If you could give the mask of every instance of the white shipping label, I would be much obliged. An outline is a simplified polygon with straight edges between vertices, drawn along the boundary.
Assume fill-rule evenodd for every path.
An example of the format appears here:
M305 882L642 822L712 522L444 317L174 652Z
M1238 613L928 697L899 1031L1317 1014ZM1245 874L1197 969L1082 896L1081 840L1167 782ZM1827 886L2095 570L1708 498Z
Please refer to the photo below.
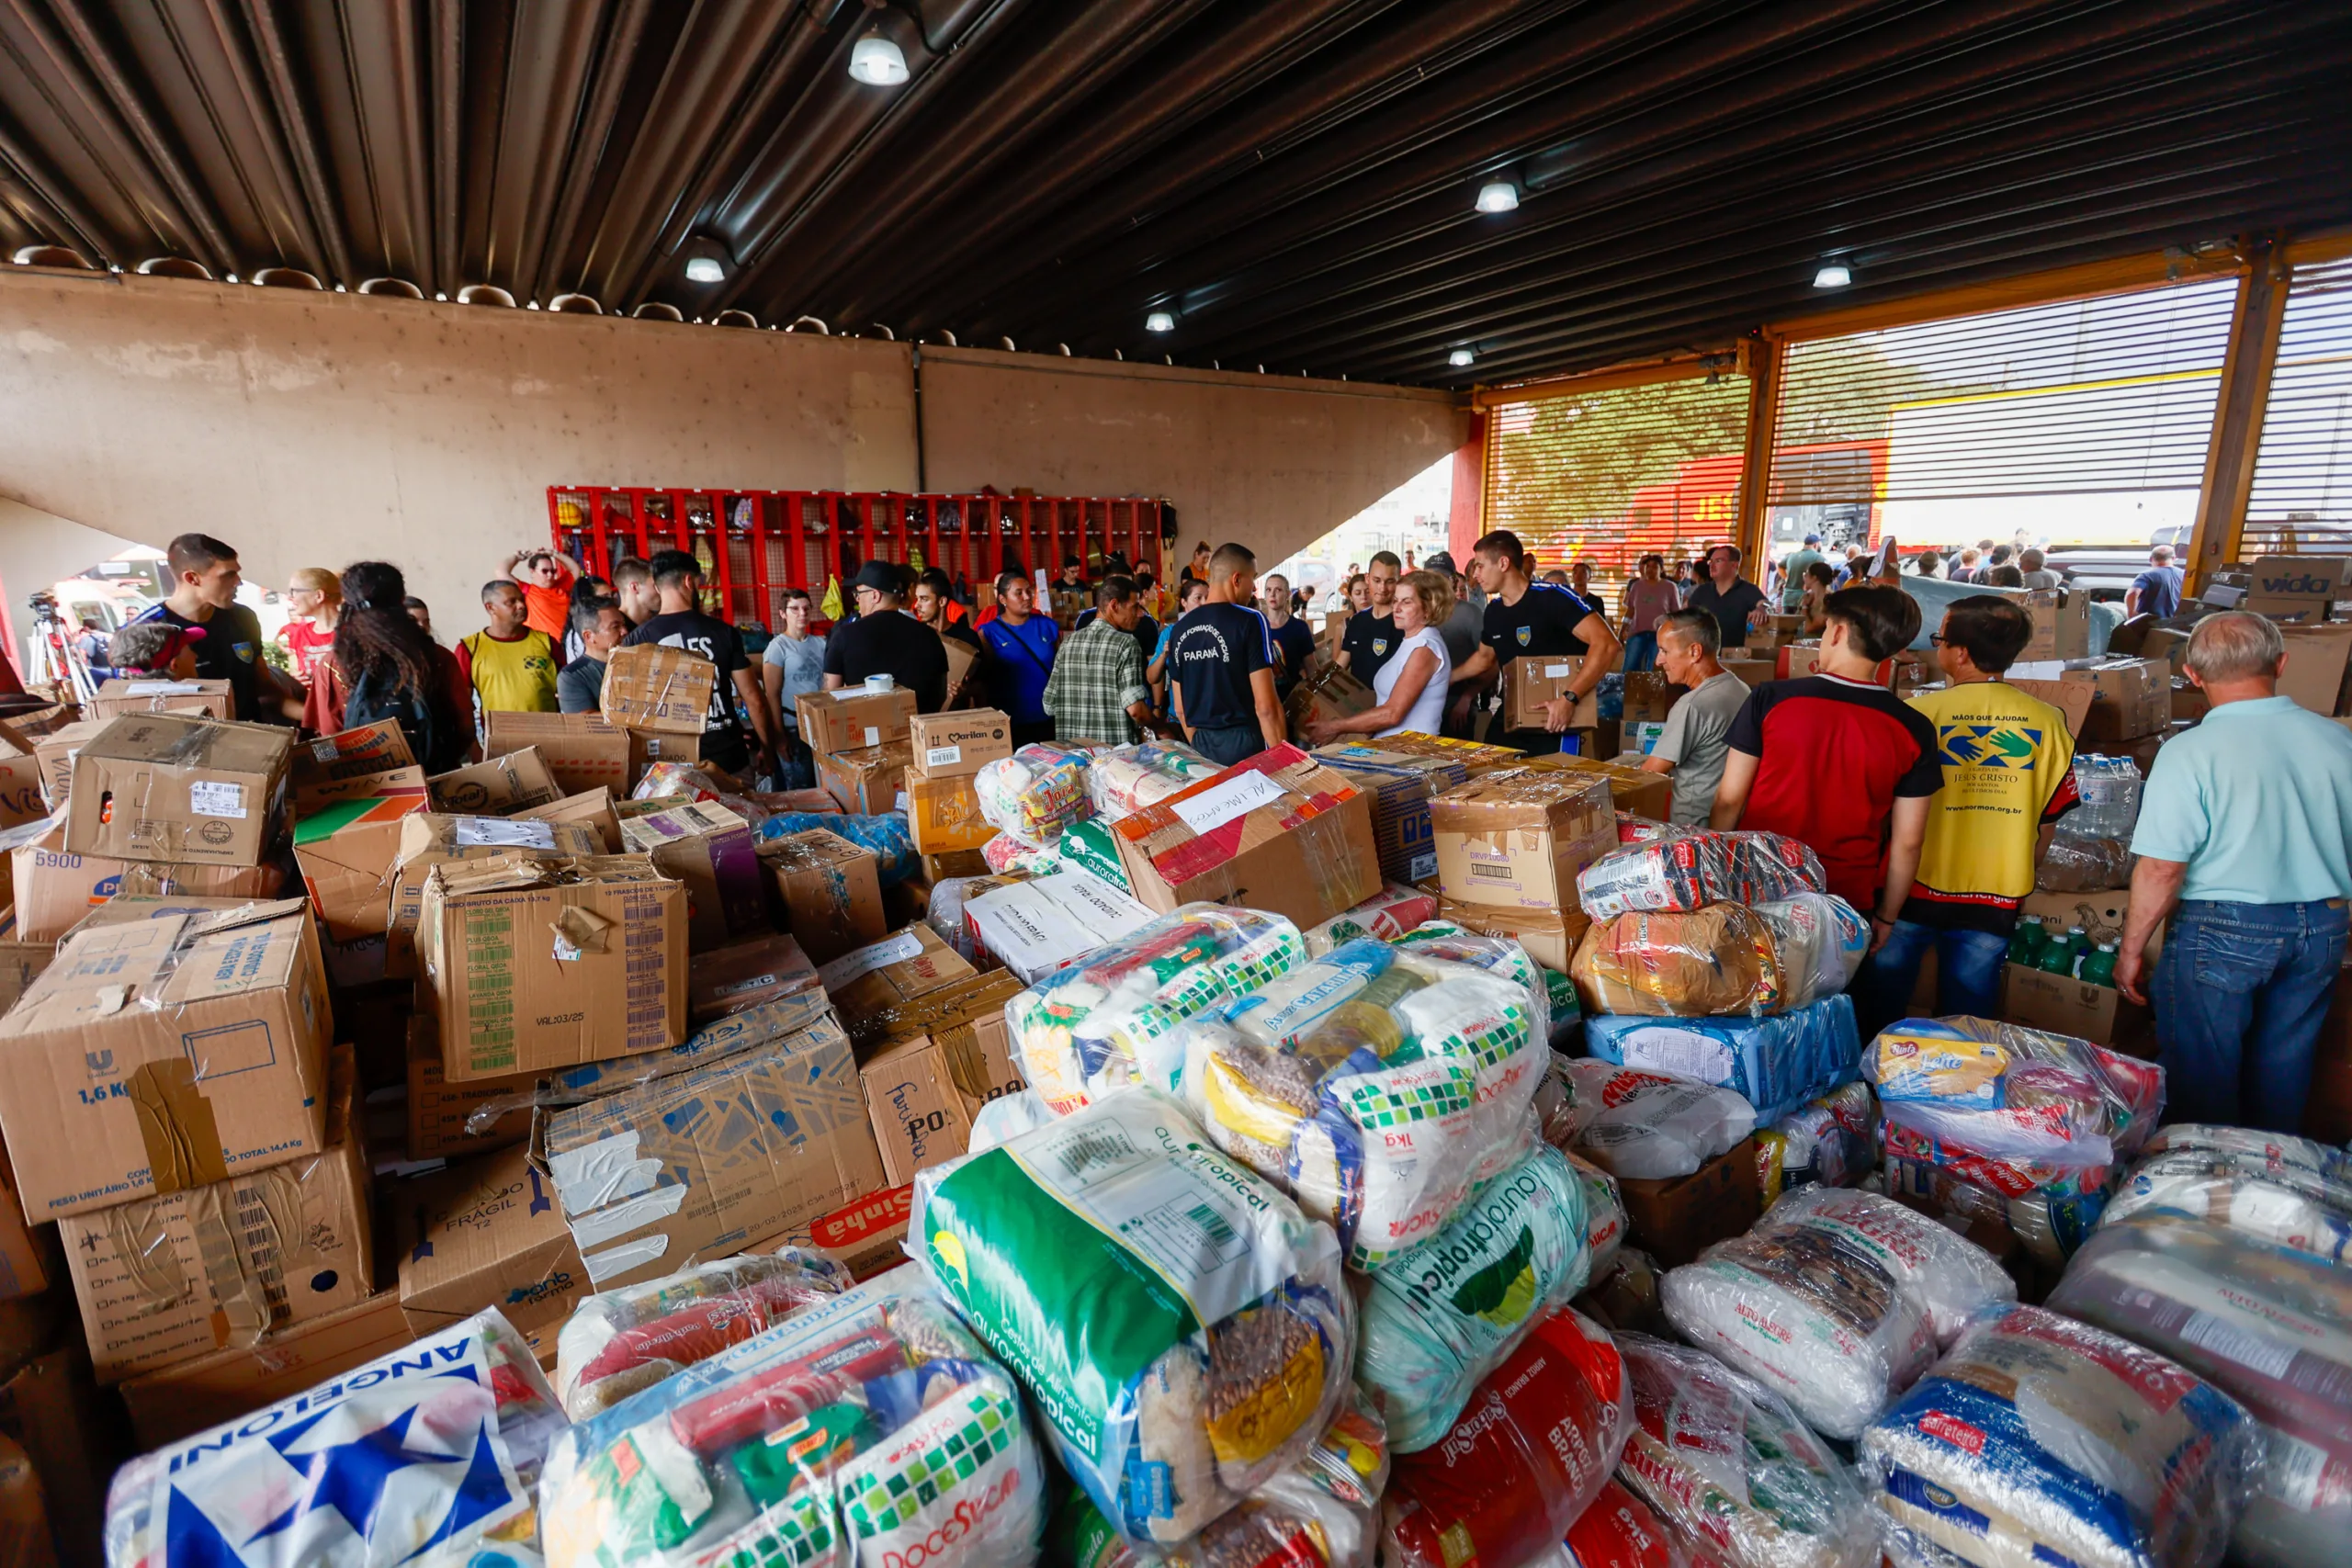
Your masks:
M455 842L461 847L515 847L535 848L551 852L556 848L553 823L544 820L514 820L492 818L459 818L454 830Z
M134 696L151 696L198 694L201 689L200 682L189 682L148 680L128 682L123 689L124 694Z
M908 815L910 810L910 798L905 791L901 790L896 794L893 809L899 815Z
M245 806L245 788L242 784L219 781L195 780L189 785L189 805L192 812L208 817L243 819L249 815Z
M878 728L868 726L864 728L864 745L867 747L881 745L881 733Z
M905 961L918 956L922 950L922 942L910 929L878 942L848 953L821 966L819 971L820 983L830 992L869 972L888 964Z
M1410 863L1409 869L1411 879L1417 882L1437 875L1437 858L1432 851L1415 854Z
M1562 679L1573 675L1575 667L1571 664L1566 663L1554 663L1544 666L1544 676L1548 679Z
M929 768L958 764L961 760L960 744L929 748L925 753L925 763Z
M1288 800L1289 793L1261 772L1247 772L1236 775L1195 795L1170 803L1173 810L1195 834L1204 834L1231 819L1261 807Z

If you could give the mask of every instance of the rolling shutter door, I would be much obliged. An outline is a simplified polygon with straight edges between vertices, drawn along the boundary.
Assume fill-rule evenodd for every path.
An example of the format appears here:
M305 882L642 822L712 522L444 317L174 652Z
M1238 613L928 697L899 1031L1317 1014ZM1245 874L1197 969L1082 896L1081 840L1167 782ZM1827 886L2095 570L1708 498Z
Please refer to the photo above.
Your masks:
M2247 511L2242 557L2275 552L2290 529L2300 551L2335 555L2352 553L2352 259L2295 267L2290 277L2276 367L2269 388Z

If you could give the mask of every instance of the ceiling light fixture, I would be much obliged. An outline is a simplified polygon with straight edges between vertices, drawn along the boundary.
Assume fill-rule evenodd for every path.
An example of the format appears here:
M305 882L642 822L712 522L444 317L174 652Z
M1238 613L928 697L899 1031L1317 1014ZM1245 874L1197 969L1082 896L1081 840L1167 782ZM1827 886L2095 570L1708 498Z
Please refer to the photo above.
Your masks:
M1176 325L1174 315L1164 310L1156 310L1147 315L1145 325L1148 331L1157 333L1171 333Z
M1475 362L1476 355L1472 349L1465 347L1453 349L1449 355L1448 362L1450 366L1456 367L1467 367Z
M1813 280L1815 288L1837 288L1848 287L1853 281L1850 268L1845 262L1833 261L1825 263L1818 267Z
M848 70L854 79L868 85L893 86L906 83L910 73L904 55L899 45L886 38L876 27L856 40L853 48Z
M1476 198L1476 209L1482 214L1500 214L1515 210L1520 204L1520 192L1516 184L1509 179L1495 179L1482 185Z
M726 276L725 265L715 257L696 256L687 260L684 268L686 280L698 284L709 285L723 281Z

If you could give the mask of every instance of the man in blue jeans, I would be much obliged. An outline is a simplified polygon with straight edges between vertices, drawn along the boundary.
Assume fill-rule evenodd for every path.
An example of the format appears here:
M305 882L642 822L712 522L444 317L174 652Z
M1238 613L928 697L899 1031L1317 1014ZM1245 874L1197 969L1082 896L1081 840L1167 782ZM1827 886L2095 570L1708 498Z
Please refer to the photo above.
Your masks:
M2301 1131L2318 1037L2345 953L2352 885L2352 730L2305 710L2275 691L2287 655L2278 627L2259 616L2233 611L2199 621L2188 646L2187 671L2211 704L2204 721L2160 750L2146 784L2132 849L2138 856L2116 977L2123 995L2143 1002L2143 947L2160 922L2177 907L2152 985L2160 1061L2167 1073L2166 1120L2232 1123L2291 1134Z

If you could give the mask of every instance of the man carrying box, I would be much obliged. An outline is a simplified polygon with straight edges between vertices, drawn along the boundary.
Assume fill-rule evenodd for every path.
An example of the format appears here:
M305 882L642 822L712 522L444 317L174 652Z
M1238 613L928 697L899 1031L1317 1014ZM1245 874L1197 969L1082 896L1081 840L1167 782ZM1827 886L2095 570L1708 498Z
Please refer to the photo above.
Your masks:
M1452 673L1454 682L1472 681L1521 658L1576 658L1583 660L1565 694L1546 703L1545 728L1511 730L1490 739L1530 755L1559 750L1559 735L1566 730L1577 707L1617 664L1622 646L1607 620L1564 587L1531 581L1523 567L1524 553L1516 534L1498 530L1476 541L1471 561L1471 576L1487 595L1480 649Z

